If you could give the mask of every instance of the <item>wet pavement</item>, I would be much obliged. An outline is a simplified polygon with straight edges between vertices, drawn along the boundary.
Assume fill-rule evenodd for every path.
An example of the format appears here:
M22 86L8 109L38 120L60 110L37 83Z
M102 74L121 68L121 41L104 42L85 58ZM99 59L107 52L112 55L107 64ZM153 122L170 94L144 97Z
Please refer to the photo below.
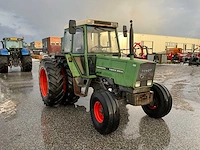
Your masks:
M200 149L200 82L200 67L194 66L189 66L181 64L169 65L157 65L155 81L164 84L169 90L173 98L173 106L171 112L166 116L161 119L154 119L146 116L141 107L126 105L120 100L121 121L119 126L116 131L108 135L100 135L94 128L90 117L89 108L89 101L90 95L84 98L80 98L78 102L72 106L68 106L46 107L43 103L40 95L38 81L38 69L39 61L34 60L32 73L21 73L19 68L12 68L8 74L0 74L0 150L43 150L47 149L54 150L71 150L75 149L88 150L104 150L133 149L142 150L160 150L164 149L171 150L196 150ZM90 93L93 91L90 88Z

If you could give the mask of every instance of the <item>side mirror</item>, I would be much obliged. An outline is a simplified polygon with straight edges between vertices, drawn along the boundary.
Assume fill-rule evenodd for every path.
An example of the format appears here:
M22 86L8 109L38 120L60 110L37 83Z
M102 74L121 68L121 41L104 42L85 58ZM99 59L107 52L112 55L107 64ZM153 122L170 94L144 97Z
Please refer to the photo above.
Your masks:
M28 46L29 45L25 42L23 42L23 47L27 48Z
M76 21L74 20L70 20L69 23L69 33L71 34L75 34L76 32Z
M124 24L123 29L123 36L126 37L127 37L127 28Z

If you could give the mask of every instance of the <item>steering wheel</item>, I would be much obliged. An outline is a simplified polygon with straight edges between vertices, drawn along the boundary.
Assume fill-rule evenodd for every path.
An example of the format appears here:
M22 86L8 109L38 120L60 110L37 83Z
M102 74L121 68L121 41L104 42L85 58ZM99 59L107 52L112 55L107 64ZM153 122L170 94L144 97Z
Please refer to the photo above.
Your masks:
M101 46L95 46L91 48L90 51L93 52L102 52L102 48L104 47Z
M104 47L100 45L101 46L95 46L90 49L90 52L108 52L105 50L103 50Z

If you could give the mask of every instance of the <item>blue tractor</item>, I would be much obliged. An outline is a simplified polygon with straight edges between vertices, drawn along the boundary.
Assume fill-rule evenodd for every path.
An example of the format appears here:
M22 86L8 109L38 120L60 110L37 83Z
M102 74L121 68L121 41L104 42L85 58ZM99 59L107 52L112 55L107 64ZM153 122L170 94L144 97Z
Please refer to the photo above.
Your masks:
M3 38L3 40L1 42L3 46L3 49L0 49L0 73L7 73L8 71L8 65L11 69L13 65L15 67L21 66L21 71L26 72L31 72L32 68L32 60L31 55L29 50L25 48L25 43L23 38L19 38L12 37L8 38Z

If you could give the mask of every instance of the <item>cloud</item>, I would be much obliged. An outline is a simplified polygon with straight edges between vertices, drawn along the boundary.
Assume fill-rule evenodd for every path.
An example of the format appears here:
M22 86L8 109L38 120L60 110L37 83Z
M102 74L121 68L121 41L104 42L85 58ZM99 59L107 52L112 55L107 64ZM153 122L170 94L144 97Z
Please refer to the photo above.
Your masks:
M33 36L37 34L36 31L34 31L33 27L26 22L22 17L18 16L15 14L1 10L0 11L0 17L1 15L0 20L1 26L4 27L10 28L10 29L15 31L15 34L19 35L20 34L25 35L29 35Z
M155 34L191 37L200 38L200 23L197 19L200 12L200 0L194 0L190 1L186 0L150 0L124 0L126 1L118 0L103 0L99 1L95 0L59 0L55 1L51 0L36 0L32 1L22 0L17 1L15 0L10 0L1 2L0 11L1 18L0 19L1 26L5 26L9 28L14 30L16 34L25 34L32 37L36 40L40 40L43 38L50 36L63 36L63 29L70 19L81 20L88 18L93 18L98 19L115 21L119 22L119 30L122 30L122 25L126 25L129 26L129 21L133 19L134 27L134 31L138 33ZM16 7L10 7L11 5Z

